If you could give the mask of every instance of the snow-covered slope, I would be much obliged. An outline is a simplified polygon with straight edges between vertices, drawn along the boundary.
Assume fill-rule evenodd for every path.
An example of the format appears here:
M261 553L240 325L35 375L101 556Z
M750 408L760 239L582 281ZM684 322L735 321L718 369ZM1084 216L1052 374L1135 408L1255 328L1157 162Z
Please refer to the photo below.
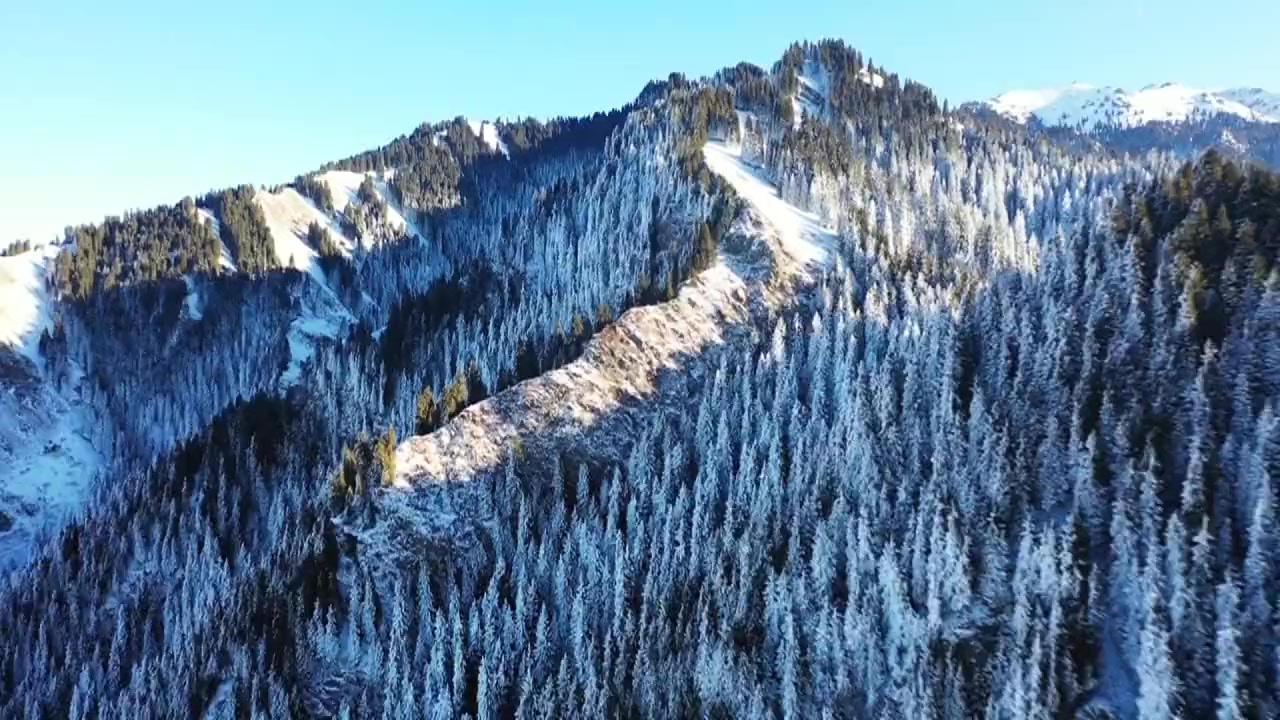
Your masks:
M376 194L387 203L388 214L386 220L387 225L397 232L422 235L420 229L406 218L387 185L385 178L381 178L377 173L360 173L349 171L334 170L319 174L316 178L328 185L333 200L335 212L341 213L358 195L358 190L366 176L371 176ZM372 238L359 239L366 246L370 244Z
M664 413L682 412L697 383L714 374L723 355L748 347L776 311L795 302L798 288L808 285L827 263L835 236L816 217L782 200L777 190L742 160L740 147L713 142L703 148L709 169L728 180L749 208L723 240L716 262L683 285L672 301L630 309L592 339L582 356L570 364L521 383L472 406L436 432L408 439L397 448L394 487L379 495L378 521L370 526L346 528L359 542L363 556L381 558L374 564L395 563L416 546L404 541L406 528L421 536L448 536L459 531L453 520L483 507L483 482L469 482L502 472L509 454L519 448L538 457L553 457L558 452L590 451L595 455L623 462L633 442L656 424Z
M492 151L501 153L505 157L509 157L509 152L507 147L499 135L497 127L492 123L488 121L468 121L468 124L473 133L481 139Z
M311 223L315 222L328 229L335 240L341 244L342 235L336 225L314 206L312 202L289 186L275 193L257 192L254 199L263 212L267 227L272 239L278 261L283 267L292 267L307 273L314 270L317 253L304 241Z
M563 444L583 435L636 399L660 402L667 393L679 392L661 384L662 370L681 368L681 378L690 374L684 363L703 357L735 336L746 338L749 324L767 310L790 301L790 288L808 279L827 262L834 234L813 215L782 201L776 189L742 161L739 147L710 142L703 150L709 169L727 179L749 206L748 220L734 228L733 251L722 250L716 262L681 288L675 300L629 310L591 341L582 357L564 367L519 384L466 410L439 431L402 442L396 455L397 487L467 478L501 466L516 440Z
M0 564L0 574L25 563L42 535L56 533L62 522L82 508L103 463L102 455L90 440L95 421L88 407L74 391L62 391L46 383L13 355L4 356L5 350L0 349L0 469Z
M47 280L54 258L69 246L45 245L24 253L0 259L0 573L24 563L42 535L56 532L66 519L80 511L111 451L103 441L101 408L93 407L79 368L73 361L70 376L55 377L40 353L40 335L53 324L58 302L48 293ZM317 342L332 341L355 320L329 288L314 251L303 240L312 221L326 227L342 250L349 252L354 242L343 236L337 224L291 187L274 192L258 191L254 199L262 210L280 263L310 273L311 281L296 289L296 313L286 335L292 359L278 381L282 392L297 382ZM210 280L185 276L187 291L182 313L187 322L202 318ZM325 179L334 189L335 202L346 205L364 177L353 173L326 173ZM390 202L387 223L402 229L412 227ZM208 209L199 209L200 219L219 231L219 218ZM223 248L222 267L234 272L235 264ZM385 184L374 183L385 198Z
M794 127L799 128L804 115L814 115L820 118L830 93L830 79L827 69L819 62L808 59L797 75L798 88L796 94L791 97ZM859 81L876 89L882 89L885 84L884 76L865 67L859 70L857 76Z
M60 385L46 381L39 346L40 335L51 326L53 312L45 283L47 269L61 247L47 244L14 256L0 258L0 573L23 563L41 533L55 531L61 520L81 507L102 460L88 438L94 424L75 388L75 377Z
M312 201L292 187L284 187L274 192L260 191L255 195L255 201L263 211L280 265L311 273L321 280L316 262L317 252L305 242L310 225L316 223L328 230L331 238L345 256L349 256L357 246L369 247L377 240L371 232L360 238L347 237L334 218L321 211ZM358 189L367 176L372 177L375 192L387 205L386 226L396 233L421 234L420 230L406 218L383 179L376 173L361 173L346 171L328 171L316 177L328 186L333 199L335 214L343 212L357 196Z
M1045 125L1069 127L1091 130L1101 126L1134 127L1153 122L1177 122L1224 113L1257 122L1280 122L1280 97L1260 91L1246 90L1205 91L1174 83L1152 85L1136 91L1078 83L1061 87L1036 90L1017 90L1005 93L984 103L991 109L1018 122L1026 122L1034 117Z
M47 245L13 256L0 258L0 352L6 348L15 351L33 361L37 359L39 336L49 326L50 320L45 285L46 268L58 251L58 246Z
M1236 88L1219 92L1216 94L1245 106L1259 114L1280 121L1280 93L1275 93L1257 88Z
M213 212L206 208L198 208L197 213L199 218L205 223L210 226L215 235L220 237L221 231L221 226L220 222ZM233 273L238 271L227 246L222 245L219 263L222 270Z

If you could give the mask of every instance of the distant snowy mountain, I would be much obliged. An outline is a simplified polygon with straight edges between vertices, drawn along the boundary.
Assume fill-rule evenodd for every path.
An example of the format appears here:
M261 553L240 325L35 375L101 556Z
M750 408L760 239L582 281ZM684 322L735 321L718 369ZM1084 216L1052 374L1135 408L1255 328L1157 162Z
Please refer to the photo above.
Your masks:
M1101 128L1133 128L1155 122L1182 122L1225 114L1251 122L1280 123L1280 95L1254 88L1209 91L1192 88L1176 83L1150 85L1137 91L1128 91L1120 88L1073 83L1062 87L1037 90L1016 90L1005 93L985 102L985 106L1010 119L1024 123L1034 118L1044 125L1089 130Z
M1271 92L1257 88L1238 88L1219 92L1218 95L1246 106L1255 112L1265 116L1272 120L1280 119L1280 93Z

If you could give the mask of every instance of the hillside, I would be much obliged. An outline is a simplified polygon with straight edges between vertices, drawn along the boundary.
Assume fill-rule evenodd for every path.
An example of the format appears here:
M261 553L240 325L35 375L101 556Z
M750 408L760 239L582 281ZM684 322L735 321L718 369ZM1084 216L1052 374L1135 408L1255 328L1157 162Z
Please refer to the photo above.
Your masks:
M0 259L3 298L0 362L0 550L14 570L0 594L0 717L902 717L1272 717L1280 713L1277 492L1280 377L1280 176L1206 148L1119 150L1105 130L1052 132L985 112L946 110L929 88L875 65L840 41L794 44L768 69L741 62L700 80L677 74L650 83L625 107L577 119L435 123L272 188L240 186L71 230L63 243Z

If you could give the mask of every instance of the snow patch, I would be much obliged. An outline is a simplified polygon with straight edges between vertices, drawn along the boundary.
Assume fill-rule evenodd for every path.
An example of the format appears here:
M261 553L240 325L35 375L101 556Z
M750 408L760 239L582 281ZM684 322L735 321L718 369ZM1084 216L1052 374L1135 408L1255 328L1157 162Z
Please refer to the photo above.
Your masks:
M184 309L183 314L186 319L190 321L197 321L203 318L203 300L196 282L190 277L184 276L183 280L187 290L187 294L184 300Z
M663 304L631 309L595 337L578 360L513 387L471 407L435 433L406 440L397 450L395 488L408 489L418 484L470 479L479 473L501 467L510 449L522 438L537 438L538 442L567 441L620 409L628 398L653 398L659 390L659 371L680 366L683 357L696 354L724 342L730 327L743 325L748 318L747 279L728 263L718 262L682 288L675 299Z
M860 81L871 86L876 89L884 88L885 82L883 75L871 71L864 67L858 71L858 77Z
M317 178L328 186L333 199L335 212L341 213L357 198L359 187L367 176L373 178L375 194L388 204L387 222L395 231L423 237L421 229L406 218L398 203L393 200L393 196L387 184L391 176L389 172L380 174L375 172L361 173L349 171L334 170L319 174ZM372 238L359 238L359 242L367 248L372 244Z
M235 273L239 271L232 259L228 248L222 243L221 238L220 222L214 214L209 210L205 208L197 208L197 214L200 220L211 226L211 230L219 239L220 253L219 262L219 266L224 272Z
M39 360L38 342L43 331L51 326L50 301L47 295L45 284L47 268L61 248L55 245L44 245L17 255L0 258L0 351L9 348L38 364Z
M197 208L197 215L200 220L211 226L214 233L220 236L220 222L212 212L205 208Z
M797 95L792 98L793 116L793 124L795 128L799 128L805 115L814 115L821 117L828 93L829 84L827 80L825 69L818 63L808 60L797 75Z
M340 328L339 324L332 319L313 316L306 316L295 319L291 324L288 336L291 357L290 363L280 378L281 385L285 387L295 385L300 378L302 369L314 354L315 340L321 338L332 340L337 338Z
M286 390L299 381L306 364L314 355L316 343L324 340L332 341L342 336L355 321L349 310L342 304L326 284L303 288L299 303L302 309L297 317L292 321L287 337L290 350L290 361L279 380L281 390Z
M492 123L488 121L470 121L469 119L468 124L472 132L478 137L495 153L500 153L509 159L510 155L507 147L500 137L496 126Z
M331 238L344 256L349 257L356 244L344 235L341 228L333 218L323 212L309 199L290 186L273 193L261 192L256 193L255 200L263 211L268 229L272 237L278 262L285 267L292 267L309 274L322 284L326 281L318 262L318 252L307 244L306 237L312 223L316 223L329 232ZM350 199L344 195L343 208ZM339 203L335 194L335 206Z
M1074 83L1066 88L1055 88L1035 90L1016 90L1007 92L989 101L988 105L997 112L1019 122L1026 122L1039 111L1043 111L1068 94L1081 94L1090 93L1094 88L1088 84Z
M830 80L828 70L817 59L809 58L797 74L797 93L791 99L793 114L793 127L799 128L805 115L821 116L830 95ZM864 67L859 70L857 76L860 81L876 89L884 88L885 80L883 76Z
M83 507L104 460L89 439L95 421L80 398L64 396L43 381L35 367L0 349L0 450L0 564L0 572L25 565L41 538L53 534L71 516Z
M774 186L743 160L741 146L709 142L704 148L704 156L710 169L730 182L737 193L763 215L775 236L777 248L804 272L827 263L835 238L835 232L821 223L816 215L802 210L782 199Z
M1224 129L1221 134L1220 141L1224 147L1239 152L1243 152L1247 149L1234 135L1230 130Z
M323 281L316 261L318 254L304 241L310 225L314 221L334 231L330 221L306 198L292 188L287 187L275 193L259 191L255 193L254 199L263 212L268 230L272 238L276 257L280 265L313 274ZM335 240L339 239L340 235L335 235Z

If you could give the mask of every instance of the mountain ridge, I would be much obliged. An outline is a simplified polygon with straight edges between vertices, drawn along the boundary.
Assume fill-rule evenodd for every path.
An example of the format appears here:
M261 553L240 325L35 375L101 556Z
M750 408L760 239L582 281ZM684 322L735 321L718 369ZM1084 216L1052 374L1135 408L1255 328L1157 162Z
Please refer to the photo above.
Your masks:
M1013 90L979 103L1006 117L1021 123L1034 119L1047 126L1069 127L1089 131L1105 127L1130 128L1151 123L1179 123L1225 113L1250 122L1280 123L1280 95L1255 88L1236 88L1217 91L1195 89L1173 82L1150 84L1136 91L1108 86L1096 86L1086 83L1074 82L1068 85L1037 90Z
M1169 152L1114 152L1100 138L948 112L929 88L870 65L856 49L832 40L791 45L770 69L742 63L705 78L656 80L626 109L558 123L497 126L496 138L461 122L425 127L269 191L236 188L75 232L44 278L48 324L29 359L0 353L0 409L81 398L91 445L105 456L90 499L70 509L0 590L0 715L18 717L535 717L1057 717L1276 716L1280 703L1274 620L1280 579L1275 397L1280 396L1280 176L1210 151L1186 164Z

